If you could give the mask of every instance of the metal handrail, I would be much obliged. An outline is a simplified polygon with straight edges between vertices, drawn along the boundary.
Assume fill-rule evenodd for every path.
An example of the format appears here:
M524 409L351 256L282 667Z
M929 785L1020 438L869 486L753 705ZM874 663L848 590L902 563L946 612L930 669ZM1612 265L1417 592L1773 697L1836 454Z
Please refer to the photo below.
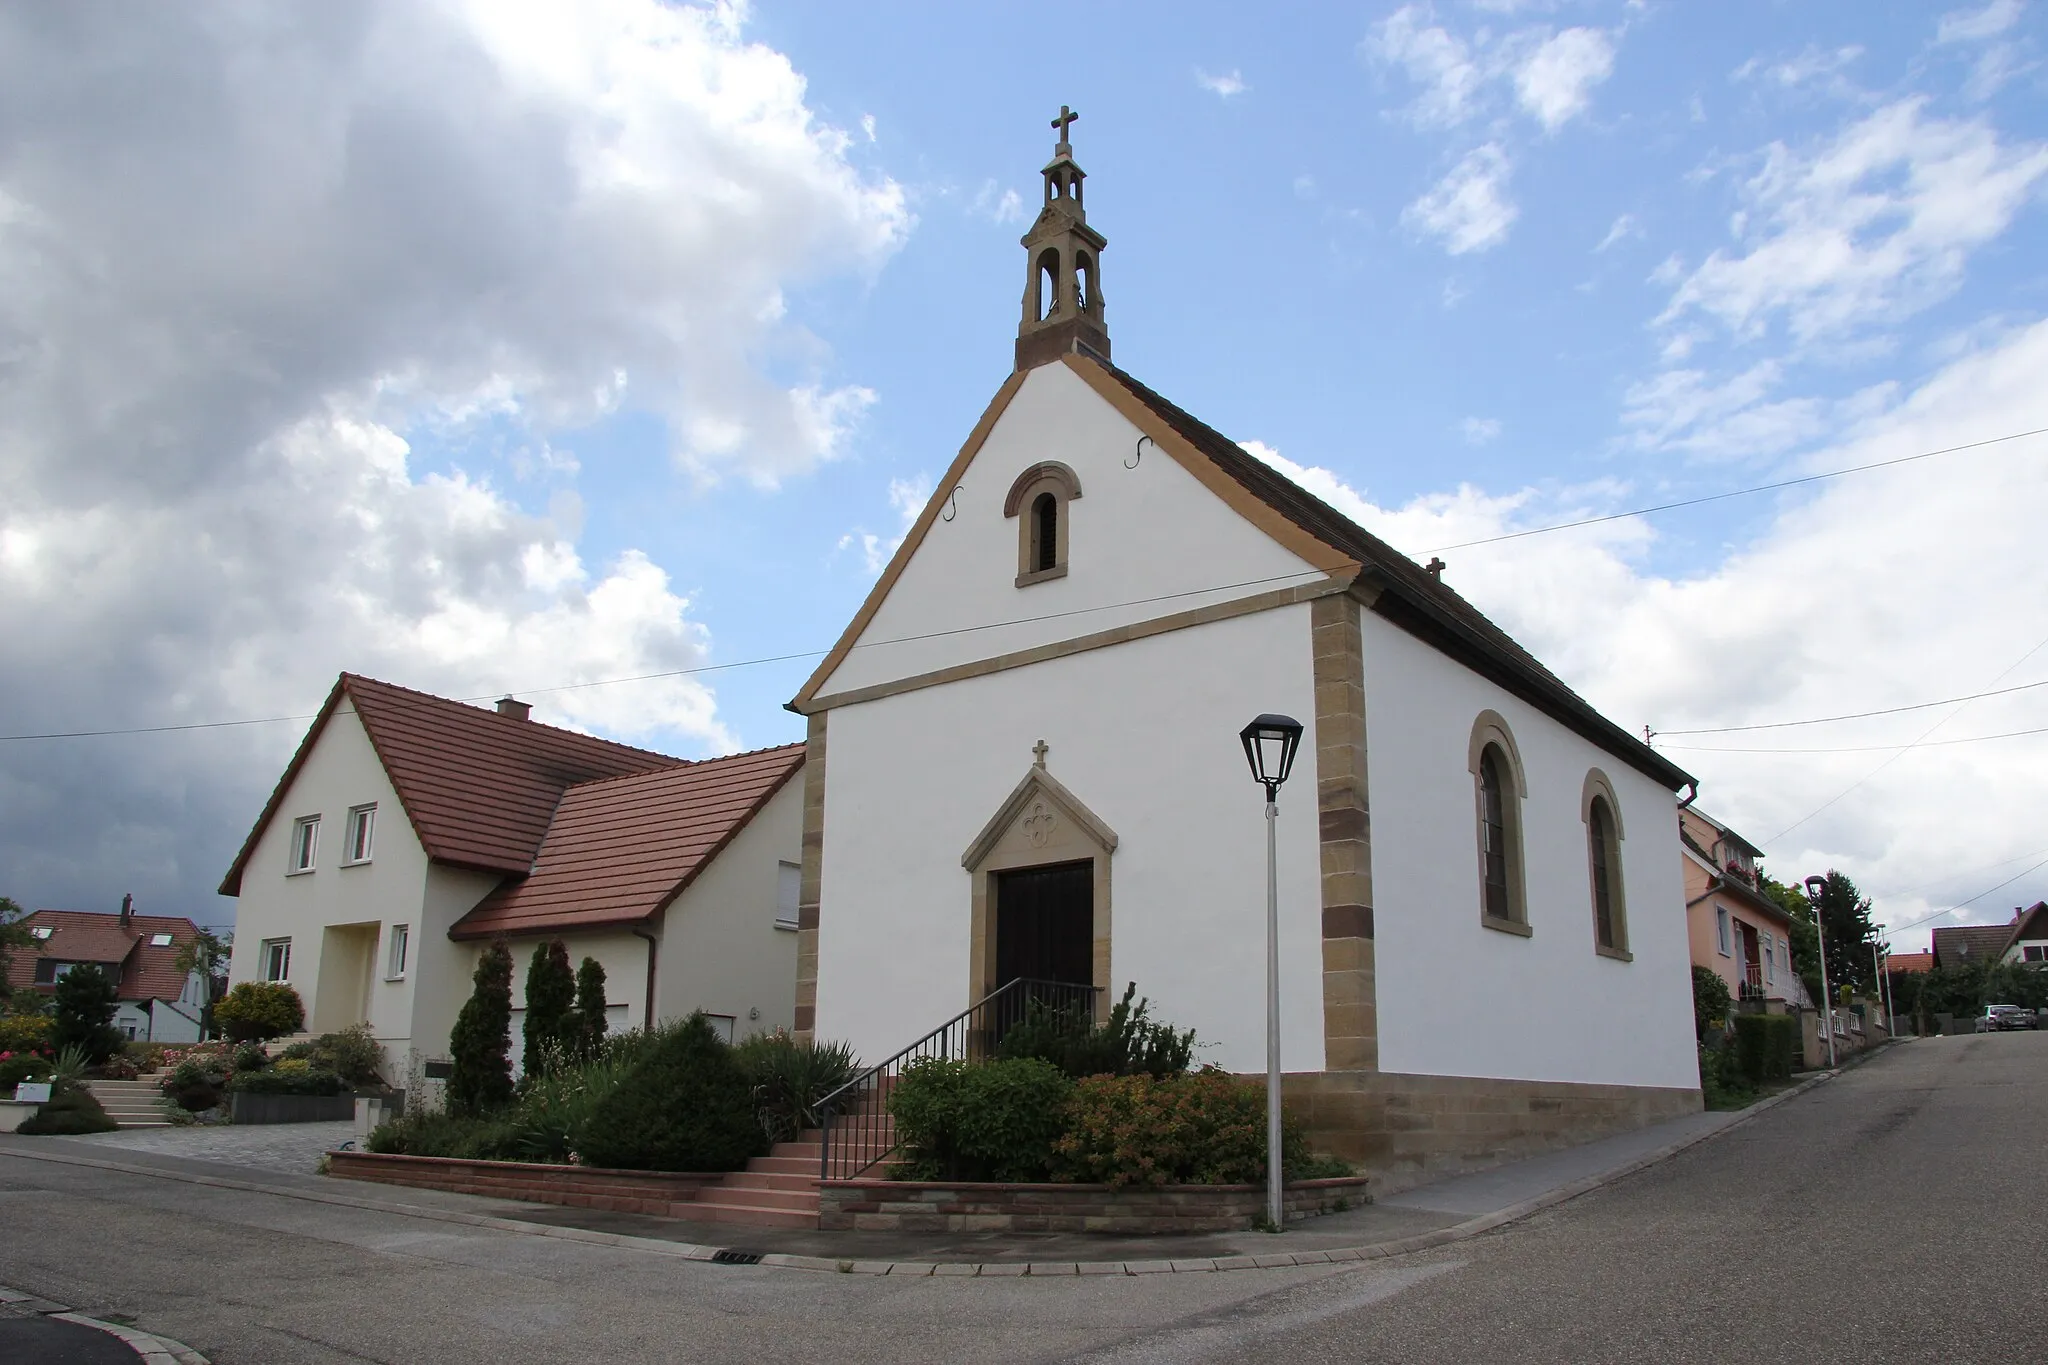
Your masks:
M1038 1005L1060 1014L1071 1012L1093 1022L1096 986L1018 978L1008 982L886 1060L866 1070L819 1101L821 1136L820 1179L850 1179L885 1159L895 1147L893 1128L885 1109L886 1091L911 1063L927 1059L974 1060L991 1056L1005 1034Z

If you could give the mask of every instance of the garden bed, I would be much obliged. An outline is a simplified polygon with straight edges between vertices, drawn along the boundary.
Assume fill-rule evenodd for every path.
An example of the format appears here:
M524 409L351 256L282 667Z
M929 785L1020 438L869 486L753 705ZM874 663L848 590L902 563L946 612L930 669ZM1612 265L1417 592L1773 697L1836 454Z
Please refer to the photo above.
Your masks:
M328 1153L328 1175L341 1178L548 1204L675 1217L689 1217L698 1190L721 1182L722 1174L619 1170L572 1165L473 1160L342 1151Z
M820 1228L828 1230L892 1230L953 1233L978 1231L1143 1234L1201 1234L1248 1230L1259 1223L1266 1211L1267 1187L1253 1184L1163 1186L970 1182L928 1182L852 1179L820 1182ZM1291 1222L1369 1203L1367 1176L1291 1181L1283 1190L1284 1217Z

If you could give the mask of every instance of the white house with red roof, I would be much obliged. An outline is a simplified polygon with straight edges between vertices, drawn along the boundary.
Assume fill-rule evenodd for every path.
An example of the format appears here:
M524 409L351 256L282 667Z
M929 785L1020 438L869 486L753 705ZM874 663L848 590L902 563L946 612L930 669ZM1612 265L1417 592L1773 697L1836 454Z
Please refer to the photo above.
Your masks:
M135 914L132 899L125 897L119 914L39 909L19 921L29 934L33 950L11 953L5 982L10 989L29 988L53 995L58 981L74 967L96 965L116 984L117 1008L112 1024L129 1040L180 1043L200 1040L206 987L203 971L178 969L179 952L198 938L199 928L187 917Z
M367 1022L403 1081L414 1060L443 1058L483 942L504 936L515 952L514 1008L523 1010L523 977L534 943L563 938L573 964L590 955L605 966L612 1027L637 1026L699 1010L734 1037L793 1024L800 824L802 745L693 762L542 724L512 698L485 709L343 673L289 764L219 889L239 901L231 981L286 980L300 993L313 1034Z

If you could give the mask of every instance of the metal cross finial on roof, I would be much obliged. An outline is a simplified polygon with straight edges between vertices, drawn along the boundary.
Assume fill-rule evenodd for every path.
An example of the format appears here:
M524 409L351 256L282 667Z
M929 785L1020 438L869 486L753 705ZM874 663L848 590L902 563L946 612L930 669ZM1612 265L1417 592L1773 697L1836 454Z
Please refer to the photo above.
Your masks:
M1068 144L1070 140L1069 125L1080 117L1079 113L1072 112L1069 107L1063 104L1059 116L1051 122L1051 126L1058 130L1058 140L1060 144Z
M1033 746L1032 750L1034 754L1034 766L1042 770L1046 768L1046 760L1049 753L1049 745L1041 738Z

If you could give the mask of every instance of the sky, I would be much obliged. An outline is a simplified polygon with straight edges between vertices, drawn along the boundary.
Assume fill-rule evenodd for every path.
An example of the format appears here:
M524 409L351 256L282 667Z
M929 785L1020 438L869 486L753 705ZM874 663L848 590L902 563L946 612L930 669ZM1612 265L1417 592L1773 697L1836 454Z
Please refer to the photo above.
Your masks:
M1700 806L1759 844L1782 880L1837 867L1869 893L1901 952L1941 924L1997 922L2048 893L2047 734L2048 672L2048 575L2037 543L2048 447L2048 417L2048 4L1855 0L1477 0L1286 7L1134 2L1071 15L1018 5L361 0L340 5L4 6L0 23L0 737L255 720L166 733L0 740L0 891L23 904L233 917L214 889L334 676L344 668L455 697L525 696L541 719L695 757L799 739L786 703L856 608L1011 364L1027 221L1059 106L1071 104L1117 362L1417 558L1424 558L1604 712L1701 777ZM1535 536L1491 537L1939 451L1885 468Z

